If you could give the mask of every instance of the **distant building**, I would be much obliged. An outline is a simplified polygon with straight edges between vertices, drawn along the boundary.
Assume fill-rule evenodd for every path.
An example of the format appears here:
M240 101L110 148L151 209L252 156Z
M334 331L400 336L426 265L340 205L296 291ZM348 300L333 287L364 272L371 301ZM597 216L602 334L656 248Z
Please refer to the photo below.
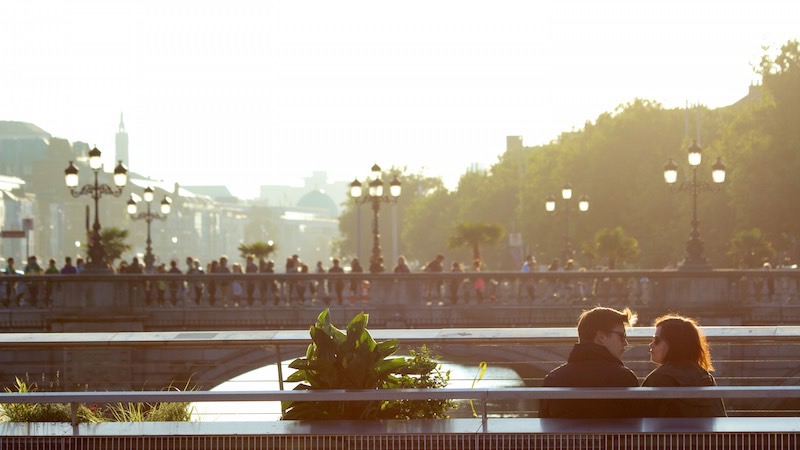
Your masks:
M305 177L303 187L276 185L262 185L260 188L260 194L259 201L266 202L268 206L285 207L296 206L302 197L311 192L318 191L330 197L336 207L336 212L331 216L338 217L339 213L339 206L344 202L348 200L349 190L349 181L341 181L329 182L327 178L327 173L323 171L314 171L310 177Z
M9 121L0 121L0 174L5 174L23 178L33 175L35 162L46 159L48 147L52 136L37 126L29 123Z

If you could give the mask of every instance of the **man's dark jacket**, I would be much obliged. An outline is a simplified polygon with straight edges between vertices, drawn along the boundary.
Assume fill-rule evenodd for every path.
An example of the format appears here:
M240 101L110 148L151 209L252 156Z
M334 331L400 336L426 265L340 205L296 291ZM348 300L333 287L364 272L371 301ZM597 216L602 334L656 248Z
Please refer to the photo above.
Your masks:
M543 387L639 387L637 376L604 347L594 343L578 343L573 348L566 363L551 371L544 379ZM540 400L539 417L544 418L618 418L639 416L638 403L633 400L607 399L597 399L559 400Z

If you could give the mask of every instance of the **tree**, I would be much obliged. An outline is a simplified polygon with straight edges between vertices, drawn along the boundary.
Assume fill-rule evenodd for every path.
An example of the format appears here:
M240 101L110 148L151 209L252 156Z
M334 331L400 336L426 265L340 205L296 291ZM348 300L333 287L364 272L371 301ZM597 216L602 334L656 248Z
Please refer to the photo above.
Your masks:
M454 232L448 239L448 247L455 248L467 246L472 248L473 256L473 260L481 260L480 246L483 244L488 245L494 245L504 236L505 232L504 228L500 225L495 223L479 223L463 222L456 225Z
M626 236L621 226L618 226L612 229L604 228L598 231L595 236L595 251L598 256L606 258L608 262L608 269L616 269L618 264L622 265L627 261L637 258L639 254L639 246L638 241L634 238Z
M105 227L100 230L101 241L105 249L106 255L106 262L114 265L115 261L121 258L124 253L132 248L130 245L125 242L129 235L129 230L125 230L115 227Z
M728 254L733 260L738 267L748 269L761 267L764 261L775 256L776 253L771 242L767 240L765 236L758 227L752 229L739 232L731 239Z
M264 242L259 241L251 244L241 244L238 249L242 258L246 258L248 255L252 255L260 261L266 258L277 250L277 246L272 241Z

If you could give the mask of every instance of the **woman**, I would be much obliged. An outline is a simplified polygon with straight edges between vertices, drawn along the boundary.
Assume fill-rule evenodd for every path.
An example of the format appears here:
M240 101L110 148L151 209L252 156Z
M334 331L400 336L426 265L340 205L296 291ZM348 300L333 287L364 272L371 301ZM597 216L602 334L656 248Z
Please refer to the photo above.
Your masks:
M716 381L710 373L713 369L708 344L696 321L677 315L665 315L655 320L656 331L653 340L649 345L651 361L660 365L648 375L642 386L653 387L716 386ZM645 410L645 417L722 417L727 416L722 398L698 398L694 399L680 398L663 398L646 401Z

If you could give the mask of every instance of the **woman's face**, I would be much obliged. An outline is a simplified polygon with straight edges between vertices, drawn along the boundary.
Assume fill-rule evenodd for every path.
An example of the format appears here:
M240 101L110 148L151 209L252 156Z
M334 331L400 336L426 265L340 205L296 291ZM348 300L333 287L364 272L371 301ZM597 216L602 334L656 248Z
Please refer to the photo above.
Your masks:
M658 325L653 339L649 345L649 349L651 361L657 364L663 364L664 361L669 348L668 344L661 336L662 331L662 327Z

